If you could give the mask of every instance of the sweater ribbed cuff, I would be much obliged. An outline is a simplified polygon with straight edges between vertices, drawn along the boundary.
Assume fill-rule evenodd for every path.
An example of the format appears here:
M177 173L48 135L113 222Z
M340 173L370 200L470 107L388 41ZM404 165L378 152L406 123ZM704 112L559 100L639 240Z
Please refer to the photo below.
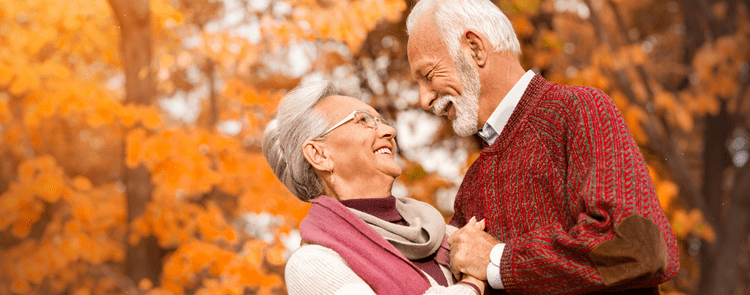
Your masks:
M515 244L513 240L510 240L504 247L500 265L500 273L505 290L510 293L513 290L518 290L517 282L514 275L513 257L515 250Z

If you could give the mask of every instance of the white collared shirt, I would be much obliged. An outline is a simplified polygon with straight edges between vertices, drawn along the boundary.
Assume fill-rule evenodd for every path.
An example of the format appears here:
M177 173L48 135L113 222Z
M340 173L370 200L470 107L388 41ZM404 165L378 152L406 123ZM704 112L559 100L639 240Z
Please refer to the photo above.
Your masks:
M528 70L506 95L488 119L481 130L476 133L489 145L492 145L497 139L510 118L512 114L535 74L532 70Z

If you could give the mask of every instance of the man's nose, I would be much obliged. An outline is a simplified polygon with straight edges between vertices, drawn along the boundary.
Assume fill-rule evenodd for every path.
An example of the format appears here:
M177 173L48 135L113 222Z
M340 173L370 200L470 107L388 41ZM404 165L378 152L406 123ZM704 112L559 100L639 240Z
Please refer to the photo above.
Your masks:
M419 93L420 103L423 109L428 110L432 110L434 103L437 98L437 93L431 87L427 87L426 85L421 84L419 88Z

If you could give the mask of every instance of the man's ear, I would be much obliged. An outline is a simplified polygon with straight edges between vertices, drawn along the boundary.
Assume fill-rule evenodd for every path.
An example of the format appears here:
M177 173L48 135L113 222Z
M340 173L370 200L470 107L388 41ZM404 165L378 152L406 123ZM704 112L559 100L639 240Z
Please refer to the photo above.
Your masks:
M489 42L482 34L472 30L467 30L462 37L462 42L461 47L464 54L469 54L474 62L480 67L484 67L487 61L489 50L492 50L492 46Z
M319 142L308 140L303 144L302 151L305 158L311 165L315 169L321 171L331 171L333 168L333 163L329 155L326 151L325 146Z

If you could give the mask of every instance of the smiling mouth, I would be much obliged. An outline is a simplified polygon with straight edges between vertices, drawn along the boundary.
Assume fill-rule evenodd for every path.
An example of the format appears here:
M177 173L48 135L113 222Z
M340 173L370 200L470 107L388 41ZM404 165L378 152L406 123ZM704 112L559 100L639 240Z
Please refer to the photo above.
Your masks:
M392 155L392 152L390 148L386 147L382 147L374 151L375 154L385 154Z

